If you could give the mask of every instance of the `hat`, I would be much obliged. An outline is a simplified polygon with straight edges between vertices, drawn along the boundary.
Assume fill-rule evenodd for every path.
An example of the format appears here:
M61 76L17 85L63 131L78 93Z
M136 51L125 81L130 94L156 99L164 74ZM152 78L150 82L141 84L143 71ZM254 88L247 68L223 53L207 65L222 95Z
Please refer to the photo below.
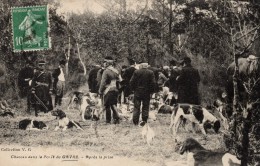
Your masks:
M60 60L59 64L61 65L65 65L66 64L66 60L62 59L63 60Z
M41 60L37 63L40 65L45 65L47 63L43 60Z
M185 57L181 60L180 64L183 65L184 63L189 64L191 63L191 59L189 57Z
M106 62L114 62L114 59L110 56L106 56L104 60Z

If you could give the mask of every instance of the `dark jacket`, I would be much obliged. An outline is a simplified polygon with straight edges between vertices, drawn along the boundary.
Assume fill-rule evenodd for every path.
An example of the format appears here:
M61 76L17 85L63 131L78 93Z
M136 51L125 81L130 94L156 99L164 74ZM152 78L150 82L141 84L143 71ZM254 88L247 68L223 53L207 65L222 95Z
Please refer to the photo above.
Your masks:
M20 90L21 94L20 92L21 97L26 97L28 93L28 92L30 89L29 81L34 77L34 68L28 66L22 69L21 70L18 75L18 86Z
M200 104L200 102L198 88L200 80L200 78L198 70L194 68L190 65L186 65L188 66L183 67L180 73L180 75L178 79L177 78L178 88L178 103L183 103L196 104Z
M155 67L151 67L151 66L147 68L152 71L153 71L155 78L155 83L154 92L159 92L159 87L158 83L159 75L159 69Z
M53 72L52 74L53 80L53 86L54 90L56 90L58 79L58 78L60 74L61 73L60 68L56 68ZM62 69L63 71L64 73L64 69Z
M45 72L37 71L35 74L33 79L32 80L32 91L35 91L35 94L48 109L51 110L53 109L51 97L49 93L50 92L52 91L52 81L51 74L47 72ZM49 111L47 110L46 110L44 111ZM37 103L39 103L38 101Z
M169 78L168 85L169 88L171 92L173 92L177 93L178 90L177 77L180 75L181 69L176 67L177 68L173 68L170 73L171 73Z
M99 89L98 85L97 76L98 72L101 67L97 67L93 68L91 71L90 69L88 80L88 84L90 92L94 93L98 93L98 89Z
M135 71L130 81L130 86L133 91L135 96L140 96L140 97L149 95L153 93L155 89L156 84L154 72L146 68L142 68L140 69Z
M132 77L134 72L135 72L136 68L134 66L130 66L130 67L126 69L122 76L124 84L123 87L124 85L124 94L127 98L132 92L130 88L130 81Z

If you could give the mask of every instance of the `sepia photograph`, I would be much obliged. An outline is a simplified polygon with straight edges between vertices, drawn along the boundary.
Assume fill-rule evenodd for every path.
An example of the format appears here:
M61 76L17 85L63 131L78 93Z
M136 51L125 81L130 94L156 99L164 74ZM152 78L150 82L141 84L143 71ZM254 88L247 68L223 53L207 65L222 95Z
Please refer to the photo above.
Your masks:
M31 165L48 166L165 166L260 166L260 1L256 0L11 0L0 0L0 160L1 164L25 166Z

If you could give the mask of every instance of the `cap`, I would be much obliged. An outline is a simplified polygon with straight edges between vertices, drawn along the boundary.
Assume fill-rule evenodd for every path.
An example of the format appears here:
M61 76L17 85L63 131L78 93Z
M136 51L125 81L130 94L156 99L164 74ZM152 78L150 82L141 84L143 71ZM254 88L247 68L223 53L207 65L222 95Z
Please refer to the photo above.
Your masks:
M40 65L43 65L47 63L43 60L41 60L37 63Z
M114 62L114 59L110 56L106 56L104 60L106 62Z

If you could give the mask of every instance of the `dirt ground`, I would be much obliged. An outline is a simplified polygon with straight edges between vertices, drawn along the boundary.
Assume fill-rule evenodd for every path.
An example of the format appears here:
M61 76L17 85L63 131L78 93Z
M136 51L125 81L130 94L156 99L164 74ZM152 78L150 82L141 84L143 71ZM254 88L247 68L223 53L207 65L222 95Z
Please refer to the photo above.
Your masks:
M50 113L42 114L38 117L26 114L21 110L17 112L15 118L7 117L0 117L0 134L1 156L7 156L0 160L11 160L6 162L12 163L17 161L20 165L29 162L33 162L41 164L47 162L47 165L57 165L57 163L63 163L71 165L146 165L152 165L156 166L173 165L183 165L186 159L186 155L180 155L178 151L180 143L187 137L192 137L198 140L205 148L213 150L224 150L224 146L222 138L222 134L216 134L211 130L206 138L199 132L192 132L190 123L187 127L189 130L188 132L181 127L175 139L169 130L170 120L170 115L161 115L157 114L157 121L149 122L150 126L154 130L156 135L152 145L148 146L142 138L141 135L142 128L135 126L129 121L122 121L117 125L112 124L107 125L103 119L98 122L96 130L91 120L84 122L80 120L79 110L74 109L66 110L65 108L67 103L64 103L63 109L69 118L79 122L83 127L84 131L73 129L69 129L66 131L53 131L58 122ZM25 118L31 118L44 121L49 126L49 130L43 131L27 131L18 129L18 122ZM35 155L38 159L11 159L12 154L28 157L27 152L30 155ZM46 154L60 157L61 158L39 159L40 155L44 156ZM22 148L29 148L31 151L22 152ZM20 149L20 152L10 151L13 148ZM94 158L87 158L92 155Z

